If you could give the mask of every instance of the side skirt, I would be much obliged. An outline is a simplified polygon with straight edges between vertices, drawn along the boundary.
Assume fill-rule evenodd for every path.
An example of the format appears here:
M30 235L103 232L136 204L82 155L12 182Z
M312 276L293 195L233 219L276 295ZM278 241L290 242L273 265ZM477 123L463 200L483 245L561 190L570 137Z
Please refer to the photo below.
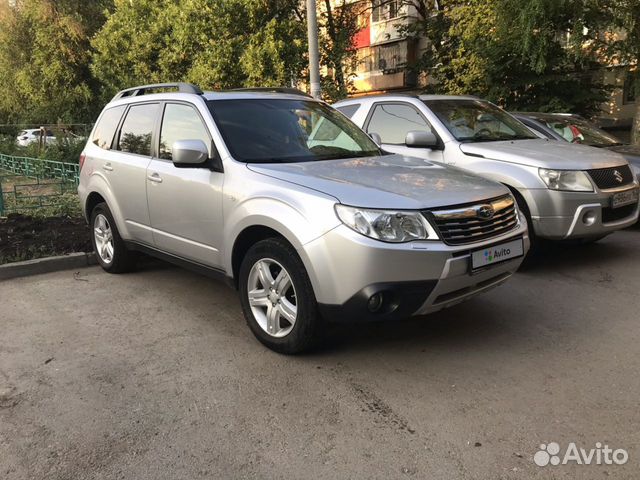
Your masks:
M161 251L148 245L132 241L125 241L127 249L140 252L194 272L225 283L236 291L235 283L232 277L228 276L224 270L212 267Z

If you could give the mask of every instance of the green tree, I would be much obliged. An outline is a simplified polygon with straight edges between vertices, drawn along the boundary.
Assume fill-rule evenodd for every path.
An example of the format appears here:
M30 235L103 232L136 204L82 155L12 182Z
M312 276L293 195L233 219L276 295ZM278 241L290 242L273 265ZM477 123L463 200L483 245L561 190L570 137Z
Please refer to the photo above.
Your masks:
M597 8L591 9L591 13L585 22L587 30L592 46L592 50L596 55L604 57L607 64L628 66L634 74L635 81L633 86L636 97L636 109L632 129L632 142L640 145L640 43L640 0L592 0L597 4Z
M18 0L13 4L4 1L0 9L0 120L5 122L28 123L83 122L92 120L95 114L95 93L98 88L89 71L90 47L89 40L100 27L104 19L103 10L110 5L110 0L100 0L89 2L78 0Z
M406 36L427 36L429 46L417 63L418 70L436 81L429 88L438 92L458 94L475 94L489 99L509 109L552 111L572 111L584 114L594 114L607 97L608 89L594 77L593 70L596 64L590 52L581 47L578 25L585 21L587 10L578 8L581 0L440 0L406 0L418 9L420 16L419 21L405 29Z
M96 50L92 67L95 76L104 84L106 98L122 87L143 83L184 80L199 84L204 88L220 89L247 86L265 86L286 85L302 77L305 66L304 55L306 44L303 17L296 0L225 0L213 2L206 0L116 0L116 7L92 42Z

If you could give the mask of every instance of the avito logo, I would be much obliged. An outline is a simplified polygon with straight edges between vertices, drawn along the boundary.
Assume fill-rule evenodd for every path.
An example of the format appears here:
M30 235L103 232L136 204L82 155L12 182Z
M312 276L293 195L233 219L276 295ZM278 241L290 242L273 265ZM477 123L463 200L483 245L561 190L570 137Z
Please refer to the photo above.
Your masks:
M629 455L627 451L623 449L613 449L608 446L596 441L595 448L591 449L580 448L573 442L569 443L563 456L559 443L551 442L548 444L541 444L533 459L535 464L541 467L549 465L555 466L573 463L579 465L623 465L627 463L629 459Z
M484 255L487 262L492 262L497 259L511 255L511 248L503 248L496 250L488 249L484 251Z

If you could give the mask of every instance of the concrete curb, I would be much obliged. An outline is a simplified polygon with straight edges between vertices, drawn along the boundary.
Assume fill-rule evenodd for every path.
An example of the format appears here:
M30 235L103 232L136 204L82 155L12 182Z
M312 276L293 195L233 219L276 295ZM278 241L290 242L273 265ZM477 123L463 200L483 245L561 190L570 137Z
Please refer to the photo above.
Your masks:
M34 275L86 267L97 264L97 260L94 253L75 253L63 256L49 257L0 265L0 280L4 280Z

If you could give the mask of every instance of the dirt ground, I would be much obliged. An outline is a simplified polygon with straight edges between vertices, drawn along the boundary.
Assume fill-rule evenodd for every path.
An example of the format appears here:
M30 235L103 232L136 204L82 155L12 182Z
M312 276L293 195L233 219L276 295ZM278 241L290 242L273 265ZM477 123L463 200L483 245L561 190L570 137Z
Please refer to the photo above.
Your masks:
M60 255L76 252L89 252L93 250L90 239L89 228L83 218L54 217L44 218L38 218L17 214L11 214L5 219L0 219L0 264L49 256Z
M285 357L265 349L252 336L243 320L236 293L215 281L160 263L149 263L132 275L107 275L97 267L0 282L0 479L5 480L161 479L408 478L438 480L636 479L640 470L640 295L640 229L617 233L594 245L553 249L501 287L445 311L404 322L344 326L333 331L323 348L309 355ZM599 444L626 449L630 458L625 465L564 465L540 467L532 461L541 444L558 443L564 450L570 442L588 450Z

